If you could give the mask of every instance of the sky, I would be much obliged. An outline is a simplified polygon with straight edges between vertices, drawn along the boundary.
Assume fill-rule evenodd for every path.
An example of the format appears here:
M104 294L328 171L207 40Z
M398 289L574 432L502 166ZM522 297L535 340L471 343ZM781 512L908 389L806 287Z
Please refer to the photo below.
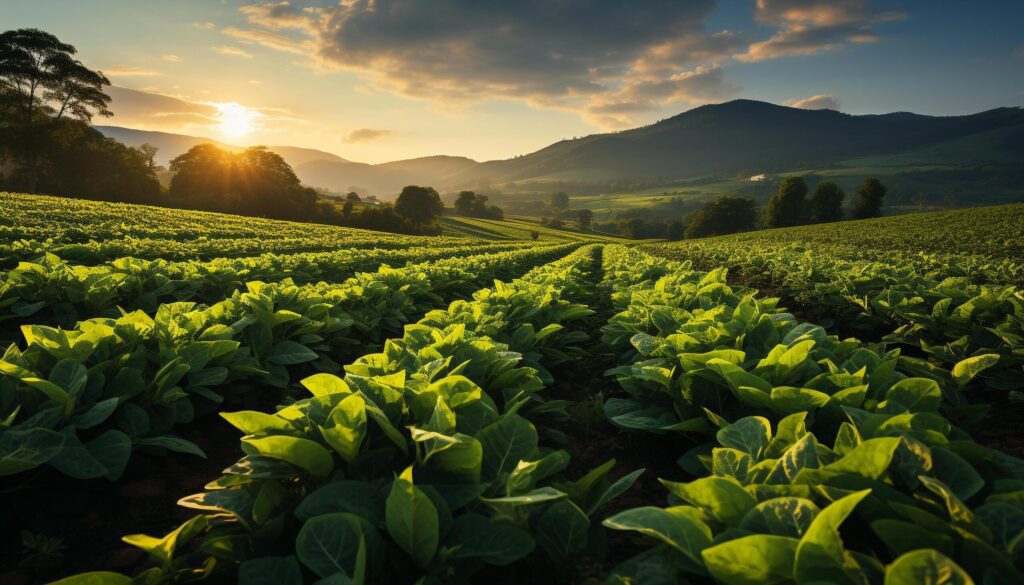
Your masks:
M718 0L373 0L252 2L244 0L0 0L0 29L38 27L77 47L81 61L110 78L113 117L96 123L203 136L235 144L291 145L322 149L351 160L374 163L438 154L466 156L479 160L502 159L528 153L562 139L650 124L703 104L745 98L809 108L829 108L852 114L910 111L934 115L957 115L1024 104L1024 3L1019 0Z

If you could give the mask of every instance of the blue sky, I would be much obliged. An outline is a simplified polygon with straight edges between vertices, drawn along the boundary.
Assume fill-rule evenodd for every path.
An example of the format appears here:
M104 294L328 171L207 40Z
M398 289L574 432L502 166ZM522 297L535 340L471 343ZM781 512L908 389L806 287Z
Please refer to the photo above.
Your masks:
M708 103L743 97L806 107L828 107L855 114L904 110L937 115L967 114L999 106L1024 106L1024 1L712 0L347 0L343 2L147 1L1 0L0 19L4 28L37 27L76 45L85 64L103 70L112 81L115 117L102 123L206 136L239 144L289 144L323 149L353 160L375 162L435 154L462 155L484 160L529 153L559 139L645 124Z

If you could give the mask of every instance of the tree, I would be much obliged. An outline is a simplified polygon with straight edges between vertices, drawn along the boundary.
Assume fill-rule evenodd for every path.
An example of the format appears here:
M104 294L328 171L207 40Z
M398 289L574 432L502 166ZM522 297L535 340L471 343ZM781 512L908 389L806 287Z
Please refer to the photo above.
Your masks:
M395 205L395 211L420 228L433 224L443 211L443 204L437 191L430 187L424 187L411 185L404 188L397 199Z
M666 231L666 236L669 240L676 241L684 239L686 225L682 221L674 220L668 224Z
M734 233L754 230L757 219L757 213L755 201L751 199L724 195L711 202L706 203L699 209L691 215L685 233L686 238L695 238Z
M171 161L170 170L174 173L169 190L171 197L194 208L295 220L309 219L317 215L317 195L314 189L303 187L292 169L281 156L263 147L251 147L240 153L232 153L209 143L198 145Z
M563 192L555 192L550 195L549 200L549 204L553 209L560 210L565 210L569 208L570 203L570 199L567 193Z
M353 211L354 205L353 201L349 200L346 200L342 207L342 215L347 218L351 216Z
M823 181L818 184L813 195L810 200L810 223L827 223L839 221L843 218L842 206L845 195L841 188L834 181Z
M29 191L35 192L39 181L41 147L58 121L69 118L89 123L94 115L109 116L113 114L106 108L112 99L103 92L103 86L109 85L109 80L99 72L90 70L73 57L78 52L72 45L63 43L53 35L37 29L18 29L0 33L0 87L13 98L16 105L12 130L15 134L13 150L27 170Z
M884 199L887 193L887 188L877 178L867 178L857 190L858 200L854 210L853 217L856 219L861 219L872 218L881 216L881 207Z
M530 234L531 239L535 241L539 239L539 232L535 231L531 231Z
M164 169L156 163L156 155L159 150L159 148L149 143L144 143L138 148L145 158L147 168L155 173Z
M355 204L357 203L361 203L361 199L358 193L352 191L347 193L345 197L345 201Z
M579 225L579 229L585 231L591 231L593 226L593 211L586 209L577 210L577 220Z
M461 191L458 195L454 203L454 209L456 214L461 216L503 220L504 213L502 209L496 206L486 204L489 198L485 195L476 193L472 191Z
M764 220L765 226L770 228L785 227L807 224L809 217L809 211L806 198L808 190L806 183L802 177L786 177L782 182L777 192L769 201L765 211Z

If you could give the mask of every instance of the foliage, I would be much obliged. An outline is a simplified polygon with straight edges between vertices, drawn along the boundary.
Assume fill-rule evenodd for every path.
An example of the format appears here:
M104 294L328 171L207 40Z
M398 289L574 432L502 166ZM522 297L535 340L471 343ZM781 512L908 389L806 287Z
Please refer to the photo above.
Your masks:
M816 187L813 195L810 200L810 223L826 223L840 221L843 216L842 206L845 195L840 187L834 181L821 181Z
M786 177L781 183L777 192L768 202L764 214L764 225L769 228L786 227L806 224L809 220L809 211L806 198L808 190L806 183L802 177Z
M854 219L865 219L877 217L881 216L881 207L887 192L887 188L876 178L867 178L857 190L858 199L853 214Z
M496 206L487 204L488 198L486 195L478 194L472 191L461 191L458 195L454 203L455 214L469 217L501 220L505 217L501 208Z
M752 199L729 196L721 196L714 201L705 204L689 218L684 237L695 238L749 231L755 228L757 220L757 213L755 203Z

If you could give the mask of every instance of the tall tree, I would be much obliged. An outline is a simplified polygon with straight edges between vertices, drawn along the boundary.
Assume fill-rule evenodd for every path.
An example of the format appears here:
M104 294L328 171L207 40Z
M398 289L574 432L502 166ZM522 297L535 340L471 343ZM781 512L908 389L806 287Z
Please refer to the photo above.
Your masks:
M753 199L731 196L721 196L714 201L706 203L698 210L691 215L685 233L686 238L695 238L734 233L754 230L757 219L756 203Z
M14 149L28 171L28 190L35 192L38 183L40 150L55 122L67 117L88 123L94 115L109 116L113 114L106 108L112 99L103 92L103 86L109 85L109 80L99 72L90 70L74 57L77 52L74 46L62 42L52 34L36 29L18 29L0 33L0 88L12 95L16 106L16 117Z
M350 191L345 197L345 200L354 204L356 203L360 203L361 199L358 193L354 191Z
M807 224L809 217L809 211L806 198L808 190L807 184L802 177L787 177L782 182L777 192L769 201L765 211L764 220L765 226L771 228L793 226Z
M826 223L840 221L843 215L842 206L845 195L839 185L832 181L823 181L818 184L810 200L810 223Z
M872 218L881 216L881 209L883 201L887 193L887 187L882 184L877 178L867 178L857 190L858 200L853 215L855 219L861 219Z
M410 185L404 188L397 199L395 205L395 211L420 228L433 224L443 211L443 204L437 191L430 187Z
M593 224L593 218L594 214L592 210L586 209L577 210L577 217L579 228L584 231L588 231L592 230Z
M565 210L569 208L570 203L570 199L568 194L564 192L555 192L550 195L549 200L549 205L556 210Z

